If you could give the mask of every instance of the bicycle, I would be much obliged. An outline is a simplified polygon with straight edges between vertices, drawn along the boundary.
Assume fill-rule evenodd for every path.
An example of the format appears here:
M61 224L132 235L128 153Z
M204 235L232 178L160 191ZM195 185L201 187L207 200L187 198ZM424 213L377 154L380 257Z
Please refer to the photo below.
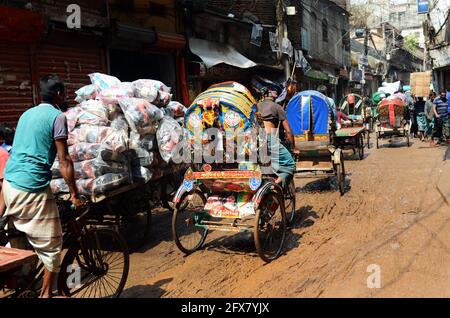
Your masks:
M90 203L83 212L79 213L74 210L68 201L57 199L58 208L60 212L64 235L63 240L63 251L67 249L62 261L61 269L57 281L57 289L60 295L71 297L92 298L103 297L119 297L125 285L129 270L129 254L127 244L120 234L110 229L95 227L88 227L87 219L90 209ZM0 274L0 285L5 292L6 297L17 298L33 298L39 296L44 272L44 265L40 262L32 265L33 269L25 275L21 275L22 267L11 270ZM5 230L8 240L16 238L24 238L25 234L13 229Z

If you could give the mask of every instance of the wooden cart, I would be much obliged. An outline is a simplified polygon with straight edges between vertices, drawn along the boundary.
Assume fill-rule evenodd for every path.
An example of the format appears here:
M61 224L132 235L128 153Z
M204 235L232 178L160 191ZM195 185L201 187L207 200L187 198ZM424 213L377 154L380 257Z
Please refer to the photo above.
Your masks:
M365 146L364 141L366 134L367 136L367 144L370 149L370 135L365 127L351 127L347 128L343 128L335 131L335 145L340 148L344 150L351 149L355 154L357 150L360 161L364 158L364 150Z

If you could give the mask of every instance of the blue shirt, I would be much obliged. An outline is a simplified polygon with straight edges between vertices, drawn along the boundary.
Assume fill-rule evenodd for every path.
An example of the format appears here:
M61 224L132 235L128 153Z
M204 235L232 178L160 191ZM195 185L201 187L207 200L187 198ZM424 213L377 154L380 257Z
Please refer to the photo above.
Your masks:
M445 102L439 97L434 100L434 104L436 105L436 111L441 118L445 118L448 114L448 101L445 101Z
M448 113L450 113L450 91L447 91L446 97L448 102Z
M62 112L49 104L41 104L28 110L20 117L16 131L10 158L7 163L5 170L4 178L15 188L21 191L34 193L43 191L49 186L52 176L51 169L57 154L54 136L54 123L58 117Z

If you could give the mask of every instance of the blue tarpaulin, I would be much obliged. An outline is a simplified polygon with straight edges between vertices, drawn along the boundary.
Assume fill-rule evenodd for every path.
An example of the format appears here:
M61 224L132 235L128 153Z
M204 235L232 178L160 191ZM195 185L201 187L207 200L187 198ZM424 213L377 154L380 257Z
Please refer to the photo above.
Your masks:
M294 136L304 135L306 131L311 130L314 135L323 135L328 134L329 124L329 116L334 113L332 107L328 101L327 97L316 91L305 91L297 94L292 98L286 109L287 119L293 132ZM311 110L313 116L311 116Z

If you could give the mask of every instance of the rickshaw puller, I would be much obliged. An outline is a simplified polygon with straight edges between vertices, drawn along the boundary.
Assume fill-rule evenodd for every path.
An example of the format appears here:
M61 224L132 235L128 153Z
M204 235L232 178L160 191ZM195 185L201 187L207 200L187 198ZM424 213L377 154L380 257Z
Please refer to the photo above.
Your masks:
M277 167L275 173L278 177L276 183L281 184L286 189L293 177L296 167L295 162L289 150L278 141L279 147L278 152L278 156L274 155L272 148L273 143L272 136L273 131L277 131L282 123L286 135L292 146L292 152L296 154L294 138L292 132L292 131L286 118L286 113L280 105L274 102L278 94L276 90L270 88L265 91L265 98L262 102L258 104L258 111L262 118L266 132L268 135L268 144L271 150L272 156L272 166ZM275 155L277 151L275 148Z

